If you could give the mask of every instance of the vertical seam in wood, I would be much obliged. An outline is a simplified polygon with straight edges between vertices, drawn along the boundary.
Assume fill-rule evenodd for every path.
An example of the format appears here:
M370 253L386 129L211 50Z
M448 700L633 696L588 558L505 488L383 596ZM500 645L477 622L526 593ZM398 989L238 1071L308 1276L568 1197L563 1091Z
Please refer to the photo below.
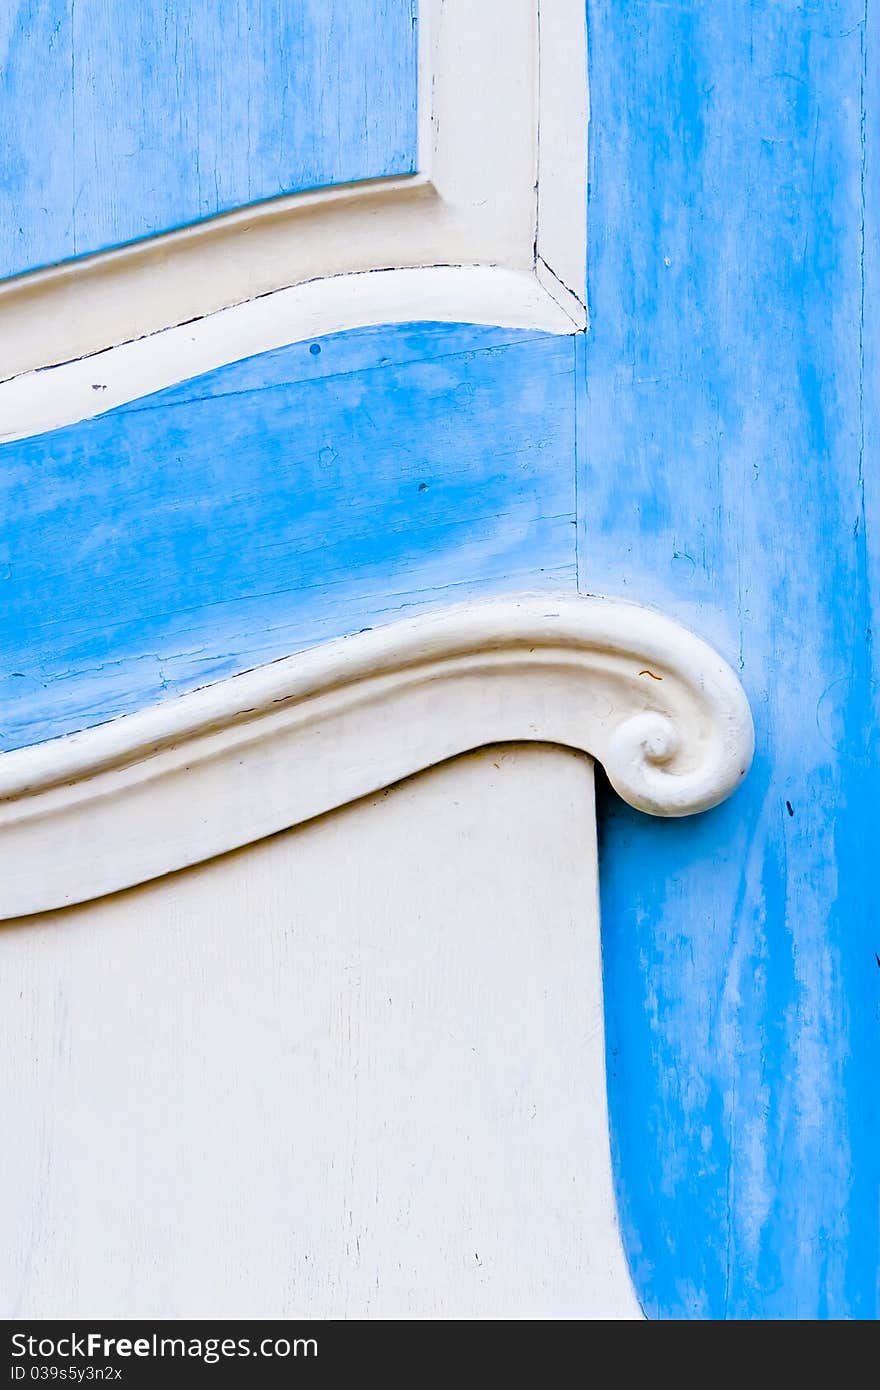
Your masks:
M582 572L581 553L582 527L580 497L580 487L582 466L586 444L586 329L573 335L574 410L574 507L576 588L578 593L586 592Z

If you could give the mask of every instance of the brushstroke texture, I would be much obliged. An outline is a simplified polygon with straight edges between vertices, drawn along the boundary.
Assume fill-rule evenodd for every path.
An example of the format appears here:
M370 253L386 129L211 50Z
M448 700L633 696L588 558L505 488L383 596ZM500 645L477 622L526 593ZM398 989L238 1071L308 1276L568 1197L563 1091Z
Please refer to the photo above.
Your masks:
M5 538L2 578L5 747L60 733L400 611L486 590L575 584L575 533L581 587L654 602L708 638L741 670L756 716L759 755L746 785L726 807L689 822L655 822L605 797L600 823L609 1090L620 1207L638 1288L651 1317L872 1318L878 1316L880 1119L873 1083L880 1013L880 937L873 900L876 824L878 680L873 642L878 588L878 248L878 39L875 9L846 0L591 1L590 335L572 341L457 327L407 326L350 333L234 366L78 427L0 450Z
M0 627L0 747L11 748L81 728L304 647L449 598L540 584L575 588L574 409L574 341L549 335L443 325L363 330L293 346L227 367L73 426L0 448L0 594L4 611Z
M741 669L758 725L758 758L746 786L728 805L689 824L652 824L610 800L605 805L602 867L611 1101L621 1204L637 1283L653 1317L828 1318L877 1316L880 1109L872 1097L880 976L871 873L876 854L877 691L872 633L877 609L876 316L866 313L866 275L876 277L876 131L876 34L863 3L727 0L719 4L589 0L592 106L590 294L593 329L584 349L586 391L579 450L581 585L654 600L712 640Z
M0 18L0 278L120 244L277 195L416 169L416 30L412 0L222 0L5 0Z

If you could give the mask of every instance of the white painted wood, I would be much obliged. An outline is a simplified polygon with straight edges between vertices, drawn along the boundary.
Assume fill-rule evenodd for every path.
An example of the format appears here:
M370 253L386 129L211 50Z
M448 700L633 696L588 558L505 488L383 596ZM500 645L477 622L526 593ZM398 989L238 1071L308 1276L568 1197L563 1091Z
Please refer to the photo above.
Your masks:
M590 760L559 748L486 749L323 819L182 875L81 908L25 921L0 930L0 1063L4 1101L3 1181L0 1185L0 1306L4 1317L566 1319L639 1317L618 1233L608 1148L592 773Z
M539 0L539 151L537 193L537 274L551 294L576 315L587 303L585 238L588 181L587 140L589 117L586 35L582 30L581 41L573 41L572 0ZM568 291L564 301L559 289Z
M217 313L54 367L26 372L0 384L0 443L94 417L112 408L226 364L283 346L349 328L419 319L428 322L466 322L567 334L573 330L572 318L532 272L498 267L466 266L388 270L318 279L239 304Z
M748 702L735 674L707 644L659 613L618 600L543 596L465 604L338 640L95 728L0 756L0 917L6 918L87 900L204 860L306 820L460 753L499 741L547 742L580 750L600 759L615 789L633 805L656 815L681 816L714 806L737 787L752 761L753 731Z
M583 278L586 255L586 37L584 6L554 0L542 22L554 79L539 81L539 0L422 0L420 7L420 171L414 177L373 181L279 198L147 240L28 274L0 283L0 380L54 366L26 382L20 395L14 380L0 388L0 439L33 432L95 413L94 381L108 381L119 400L145 392L127 358L114 359L118 346L208 316L201 338L211 341L212 365L244 355L217 311L294 286L314 288L249 321L251 353L277 344L276 319L289 313L286 343L365 321L366 304L385 322L432 318L447 291L433 277L415 276L371 290L352 287L352 316L339 315L345 299L331 282L371 272L446 267L445 285L455 282L444 319L521 324L572 333L586 324ZM184 372L201 370L197 354L179 356L181 337L153 344L165 385L174 362ZM85 376L62 365L99 353ZM513 293L510 314L497 314L498 299ZM540 181L547 179L547 192L539 217Z

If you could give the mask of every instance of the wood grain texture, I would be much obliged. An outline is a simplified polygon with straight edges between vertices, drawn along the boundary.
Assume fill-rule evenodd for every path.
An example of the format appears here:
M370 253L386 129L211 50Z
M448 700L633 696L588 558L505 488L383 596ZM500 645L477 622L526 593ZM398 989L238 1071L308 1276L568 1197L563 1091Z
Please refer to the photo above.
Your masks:
M7 1317L638 1318L620 1241L612 1192L605 1095L592 763L558 749L485 749L293 832L146 889L0 931L0 1053L7 1127L0 1201L0 1308Z
M593 104L589 266L592 332L585 346L580 472L582 586L652 599L708 637L740 667L756 715L758 756L741 797L692 824L653 825L610 800L603 807L602 882L611 1102L622 1206L639 1289L652 1316L724 1318L877 1317L880 1110L874 1098L880 949L873 898L876 828L878 692L873 641L878 590L877 374L877 9L874 3L725 0L719 4L589 0Z
M274 195L415 170L417 38L412 0L358 0L355 5L326 0L161 0L10 0L0 9L0 277L114 246Z
M877 676L873 644L878 574L878 334L878 93L876 4L860 2L591 0L590 336L578 340L578 552L581 587L654 602L708 638L742 671L758 724L758 759L742 794L698 823L658 824L605 800L600 817L609 1080L619 1197L639 1290L651 1315L663 1317L877 1317L880 1112L872 1099L879 981L871 869L876 856ZM0 452L6 482L8 643L7 745L62 732L160 693L170 658L173 690L235 665L234 642L258 650L360 625L404 602L433 602L483 585L572 583L574 546L537 518L568 515L574 493L572 368L561 346L444 346L404 328L374 339L379 361L406 340L413 357L393 370L408 403L376 410L365 356L337 397L319 383L325 426L340 405L328 491L338 521L348 475L369 486L370 467L354 438L374 452L393 508L399 467L414 482L419 458L462 483L454 505L489 503L481 521L434 550L406 507L398 539L366 512L377 550L365 546L363 585L331 545L326 554L337 580L299 602L271 585L225 604L189 572L212 547L191 498L192 550L182 538L149 550L162 526L149 478L172 467L144 461L141 445L101 464L101 450L43 440L34 453ZM142 558L207 604L188 621L209 638L136 652L137 627L106 625L110 600L171 612L165 579L143 578ZM205 517L233 490L230 462L200 473ZM326 444L312 414L305 458ZM287 521L265 526L284 554ZM230 541L232 583L245 542ZM488 523L512 506L521 523ZM73 658L52 664L59 641Z
M574 350L572 338L423 324L397 330L373 329L296 346L225 368L82 424L0 448L3 533L0 543L3 744L9 748L92 724L304 647L440 601L531 585L575 587Z

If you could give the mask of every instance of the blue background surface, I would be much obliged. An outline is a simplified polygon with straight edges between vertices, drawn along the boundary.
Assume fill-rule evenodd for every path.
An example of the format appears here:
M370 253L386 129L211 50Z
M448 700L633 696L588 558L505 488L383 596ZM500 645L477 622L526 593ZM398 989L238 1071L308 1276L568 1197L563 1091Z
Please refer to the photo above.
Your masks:
M880 930L873 902L873 867L877 859L877 686L873 637L878 589L877 373L877 7L837 0L724 0L714 4L592 0L589 5L592 97L589 278L592 330L584 346L587 393L579 468L581 583L656 601L707 635L741 670L757 721L758 759L743 792L712 815L673 825L649 822L610 800L604 809L603 887L611 1090L619 1181L631 1258L649 1312L680 1317L877 1317L880 1115L873 1080L880 1028Z
M346 633L429 605L503 586L576 586L575 423L575 347L572 339L480 328L417 325L363 330L290 347L225 368L78 425L0 448L0 572L5 612L0 628L0 747L13 747L89 724L288 653L321 638Z
M4 0L0 8L0 278L165 230L278 194L415 170L417 57L414 0L109 0Z
M873 1080L880 1028L880 936L872 889L877 846L877 676L873 642L878 574L877 137L876 13L865 2L772 0L588 0L592 113L589 220L590 333L574 339L435 325L360 330L239 364L91 422L0 449L5 746L13 746L90 723L322 638L475 592L553 586L624 595L665 609L710 639L740 672L755 710L759 749L749 781L728 805L695 820L659 823L603 796L600 823L609 1082L615 1165L625 1236L640 1295L651 1317L877 1317L880 1258L880 1113Z

